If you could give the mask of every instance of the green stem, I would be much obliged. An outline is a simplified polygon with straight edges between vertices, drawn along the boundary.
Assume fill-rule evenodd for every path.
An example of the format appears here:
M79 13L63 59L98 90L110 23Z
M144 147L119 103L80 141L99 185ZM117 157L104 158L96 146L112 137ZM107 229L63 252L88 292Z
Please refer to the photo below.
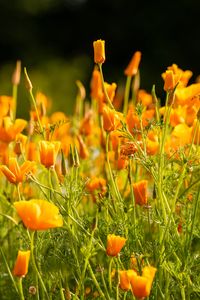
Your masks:
M90 275L91 276L94 283L101 297L106 300L106 298L96 278L94 274L91 266L89 262L87 267L89 271Z
M13 121L14 122L16 117L17 101L17 93L18 87L15 83L13 86L12 92L13 104L13 111L9 113L11 113L11 118Z
M105 280L103 272L103 269L101 272L101 276L103 284L107 298L109 300L111 299L109 295L109 294Z
M106 100L111 108L114 109L114 107L108 95L106 90L105 83L102 70L102 64L98 64L100 72L101 79L102 83L103 90Z
M126 116L128 109L128 104L130 91L131 83L131 78L132 78L131 76L127 76L125 89L124 102L123 112L124 116Z
M121 202L122 204L122 199L117 186L115 181L113 177L113 175L110 164L109 157L108 152L109 154L109 133L106 133L106 159L108 167L109 175L110 175L111 185L114 191L115 195L115 197L119 200L119 204Z
M18 288L19 292L20 300L25 300L23 292L22 277L19 277L18 280Z
M42 288L46 296L46 299L50 300L49 299L48 292L47 292L44 282L38 269L36 263L34 253L34 237L35 231L32 231L30 235L29 234L30 238L30 240L31 244L30 242L31 252L31 257L32 265L36 275L38 278Z
M42 135L45 140L45 138L44 129L43 129L40 119L37 107L36 101L33 95L32 91L32 90L28 92L30 92L30 96L33 103L37 118L39 127L40 128L40 132Z
M182 300L186 300L185 293L185 289L182 285L181 290L181 294Z
M111 277L112 271L112 267L113 257L110 258L110 259L108 271L108 279L110 292L112 292L112 275Z
M19 184L20 184L19 182L16 186L17 190L17 192L19 200L20 202L22 200L21 197Z
M61 278L60 277L59 283L59 287L61 300L65 300L65 298L63 290Z

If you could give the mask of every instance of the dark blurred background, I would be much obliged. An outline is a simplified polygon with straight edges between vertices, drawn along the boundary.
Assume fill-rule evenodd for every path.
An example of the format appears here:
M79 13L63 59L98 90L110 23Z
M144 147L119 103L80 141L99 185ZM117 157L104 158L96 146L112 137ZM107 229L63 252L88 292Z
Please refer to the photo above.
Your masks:
M4 1L0 0L0 94L11 94L12 88L10 80L16 59L21 59L23 66L26 66L34 86L34 91L40 90L52 98L53 109L61 109L68 113L72 112L72 107L77 89L75 83L78 78L86 85L89 98L89 83L93 67L93 41L100 38L106 40L106 62L104 66L105 79L109 82L116 81L119 85L123 85L124 81L123 71L130 59L134 51L138 50L142 51L141 74L141 87L150 91L153 84L156 84L157 92L162 96L163 83L160 75L171 63L177 63L181 68L192 70L194 74L192 80L200 74L200 67L199 53L200 45L200 27L199 22L200 0L189 0L148 1L122 0L25 0ZM24 94L24 87L21 83L19 94L21 98L21 105L19 115L27 112L27 100Z

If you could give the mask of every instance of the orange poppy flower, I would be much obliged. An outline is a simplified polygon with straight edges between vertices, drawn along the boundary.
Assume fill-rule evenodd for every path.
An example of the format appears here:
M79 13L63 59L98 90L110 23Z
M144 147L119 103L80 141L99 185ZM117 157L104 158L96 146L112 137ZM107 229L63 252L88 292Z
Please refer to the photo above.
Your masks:
M182 88L177 89L175 93L175 100L177 104L183 105L187 104L196 96L200 95L200 83L196 83L189 86Z
M4 175L5 175L9 182L16 184L21 182L23 181L26 174L33 169L33 167L34 163L30 161L25 161L20 167L19 165L16 158L10 158L8 164L8 166L4 165L0 166L0 169Z
M132 270L122 270L124 271L119 271L120 278L120 282L119 284L120 288L126 291L130 290L131 289L130 278L134 276L138 276L137 275L136 271Z
M103 40L98 40L93 42L94 52L94 62L98 64L99 62L100 64L104 63L105 59L105 41Z
M108 256L117 256L125 244L126 242L126 238L119 236L117 236L113 234L109 234L107 237L107 245L106 252Z
M22 134L18 134L16 137L15 142L14 152L18 155L22 154L22 152L25 152L25 148L27 141L28 138L26 138L28 137Z
M99 100L102 96L103 92L102 87L102 83L100 74L99 70L95 69L94 70L92 74L92 77L90 86L91 90L91 97L96 100Z
M6 117L10 112L13 108L13 98L9 96L5 96L3 95L1 96L0 97L0 118Z
M150 294L153 281L155 274L157 269L151 266L147 266L143 268L142 272L142 276L134 275L130 277L130 281L132 289L132 291L135 297L140 298L148 297Z
M30 256L30 250L26 251L20 251L19 249L18 254L14 267L13 272L14 275L19 277L23 277L28 273L28 269Z
M172 70L168 70L165 72L164 81L164 90L166 91L173 90L179 81L179 77L180 79L179 75L175 75Z
M166 69L168 70L164 73L162 73L162 77L164 80L165 82L166 73L168 71L172 71L172 72L174 76L174 78L177 84L178 80L179 82L177 89L178 88L187 86L189 80L192 76L193 74L192 72L188 70L184 71L177 66L176 64L172 64L172 66L170 66Z
M152 95L148 93L144 90L139 90L137 94L137 101L141 103L142 103L143 107L147 107L151 105L152 103Z
M135 201L135 203L141 205L141 206L147 204L147 186L148 182L147 180L143 180L133 184L133 189Z
M56 160L60 147L60 142L56 141L52 142L46 141L41 141L39 142L40 158L41 164L42 164L47 168L49 168L55 165Z
M106 132L110 132L115 130L119 126L120 122L119 114L114 110L109 108L109 107L105 105L103 109L103 127Z
M22 119L16 119L14 123L12 122L10 117L5 117L1 120L0 121L0 140L4 142L9 143L15 139L17 135L18 134L26 127L27 123L28 122Z
M124 72L126 76L132 76L136 74L138 72L138 68L141 60L141 53L140 51L136 51L133 55L131 60Z
M23 222L26 227L32 230L45 230L51 228L62 227L63 223L63 221L62 217L59 213L59 209L53 204L45 200L37 199L33 199L28 201L24 201L14 202L14 205L20 218L21 218Z

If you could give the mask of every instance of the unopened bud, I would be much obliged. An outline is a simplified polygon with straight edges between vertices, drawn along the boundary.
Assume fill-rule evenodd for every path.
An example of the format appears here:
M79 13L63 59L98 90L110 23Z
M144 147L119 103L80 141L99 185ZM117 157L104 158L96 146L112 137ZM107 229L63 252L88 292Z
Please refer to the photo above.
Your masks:
M12 76L12 84L14 85L18 85L20 83L21 71L21 62L19 59L16 63L16 66Z
M25 86L29 92L31 92L33 88L32 84L28 75L27 72L26 68L24 68L25 80Z

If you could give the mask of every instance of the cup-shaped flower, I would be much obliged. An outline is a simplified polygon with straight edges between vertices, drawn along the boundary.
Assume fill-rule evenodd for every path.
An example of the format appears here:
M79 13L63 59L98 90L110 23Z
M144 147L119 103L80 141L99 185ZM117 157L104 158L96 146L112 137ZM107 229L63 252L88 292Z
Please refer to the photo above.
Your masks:
M122 270L124 271L119 271L120 278L120 282L119 284L120 288L126 291L130 290L131 289L130 278L134 276L138 276L137 275L136 271L132 270Z
M103 40L98 40L93 42L94 52L94 62L98 64L100 64L104 63L105 59L105 41Z
M133 191L134 193L135 203L141 205L141 206L147 204L147 187L148 181L146 180L142 180L138 182L133 184Z
M17 135L17 134L21 133L26 126L28 122L22 119L16 119L14 123L12 121L10 117L7 116L0 120L0 140L4 142L9 143L15 139Z
M20 251L19 249L18 254L14 267L13 272L14 275L19 277L23 277L28 273L28 269L30 256L30 250L26 251Z
M26 174L32 170L34 165L34 162L29 161L25 161L20 167L19 165L16 158L10 158L8 164L8 166L4 165L0 166L0 169L2 172L11 183L15 184L19 183L23 181Z
M60 147L60 142L56 141L52 142L48 141L40 141L39 146L40 154L40 158L41 164L42 164L47 168L49 168L55 165L56 160Z
M136 51L133 55L131 60L124 72L125 74L125 75L129 76L133 76L134 75L138 72L138 68L140 63L141 57L141 53L140 51Z
M33 199L28 201L24 201L14 202L14 205L20 218L22 219L24 225L28 228L32 230L45 230L51 228L62 227L63 223L63 221L62 217L59 213L59 209L53 204L45 200L37 199Z
M126 238L119 236L117 236L113 234L109 234L107 237L107 245L106 252L108 256L116 256L118 255L125 244L126 242Z
M130 277L130 281L132 289L132 291L135 297L140 299L141 298L148 297L150 294L153 280L157 269L151 266L146 266L142 271L142 276L135 275Z
M103 112L103 127L106 132L110 132L115 130L116 129L117 129L120 124L120 117L119 115L114 109L110 109L108 106L104 105Z

